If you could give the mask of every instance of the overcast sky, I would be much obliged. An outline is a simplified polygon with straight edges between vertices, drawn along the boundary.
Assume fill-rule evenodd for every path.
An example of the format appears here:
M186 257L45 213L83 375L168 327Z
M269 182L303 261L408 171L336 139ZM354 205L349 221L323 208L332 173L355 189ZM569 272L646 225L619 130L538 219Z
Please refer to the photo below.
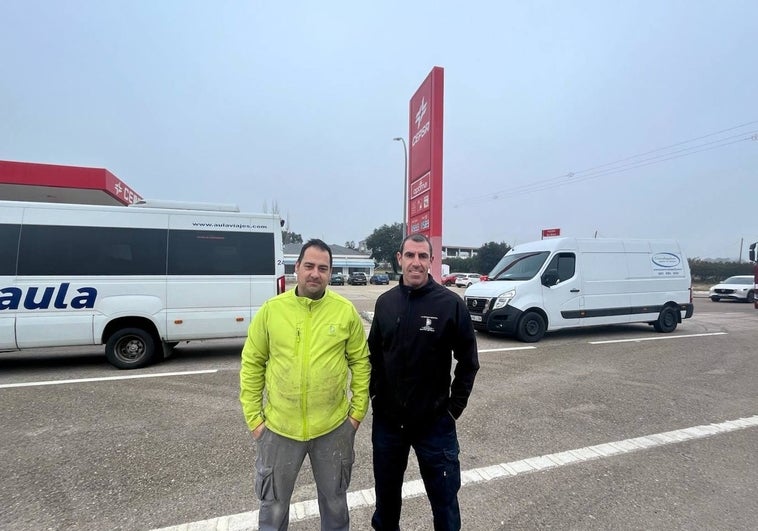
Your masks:
M758 1L681 1L380 1L66 1L2 0L0 8L0 159L106 168L146 198L238 204L245 211L271 210L275 203L293 232L339 244L365 239L378 226L402 221L403 147L392 137L408 136L408 100L435 65L445 69L443 245L479 246L490 241L513 244L539 239L541 228L560 228L563 235L583 237L667 237L679 239L689 257L737 257L758 234Z

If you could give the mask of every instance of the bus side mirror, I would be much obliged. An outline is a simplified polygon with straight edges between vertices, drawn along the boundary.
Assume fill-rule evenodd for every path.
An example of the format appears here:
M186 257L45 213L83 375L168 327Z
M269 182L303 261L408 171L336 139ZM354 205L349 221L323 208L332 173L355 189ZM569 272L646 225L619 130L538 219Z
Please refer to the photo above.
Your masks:
M756 243L754 243L750 245L749 250L749 260L752 262L756 262Z

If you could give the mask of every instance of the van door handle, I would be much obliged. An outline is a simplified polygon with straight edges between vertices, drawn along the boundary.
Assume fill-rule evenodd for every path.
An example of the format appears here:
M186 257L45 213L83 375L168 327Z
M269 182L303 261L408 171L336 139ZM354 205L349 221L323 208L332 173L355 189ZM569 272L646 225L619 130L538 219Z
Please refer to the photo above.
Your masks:
M570 292L573 293L577 293L581 290L575 288L573 289L571 289Z

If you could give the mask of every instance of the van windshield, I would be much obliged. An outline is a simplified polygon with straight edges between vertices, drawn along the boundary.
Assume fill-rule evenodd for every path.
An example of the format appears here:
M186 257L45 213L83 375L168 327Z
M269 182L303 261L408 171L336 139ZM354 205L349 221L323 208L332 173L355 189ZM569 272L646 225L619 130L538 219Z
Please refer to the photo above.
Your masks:
M533 278L539 271L549 255L548 251L537 252L506 254L494 268L488 276L488 280L511 280L524 281Z

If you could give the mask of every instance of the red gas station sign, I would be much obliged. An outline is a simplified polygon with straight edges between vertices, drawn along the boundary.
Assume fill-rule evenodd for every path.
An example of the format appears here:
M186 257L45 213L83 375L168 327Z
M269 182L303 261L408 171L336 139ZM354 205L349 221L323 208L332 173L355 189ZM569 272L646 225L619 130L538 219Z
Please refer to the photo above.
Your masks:
M409 119L409 135L410 143L407 206L409 217L407 228L408 234L421 233L431 240L434 259L431 273L439 281L441 274L442 236L442 178L444 69L435 66L410 100Z

